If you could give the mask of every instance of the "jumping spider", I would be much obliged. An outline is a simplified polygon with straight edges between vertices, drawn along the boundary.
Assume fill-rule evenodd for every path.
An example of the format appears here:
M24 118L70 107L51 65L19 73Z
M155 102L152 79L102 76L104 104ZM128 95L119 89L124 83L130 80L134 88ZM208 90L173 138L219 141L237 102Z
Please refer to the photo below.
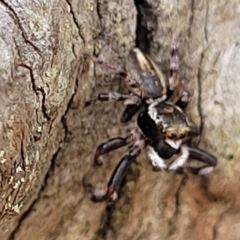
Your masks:
M170 65L170 72L166 78L155 63L146 55L136 48L132 52L135 65L141 81L138 81L128 73L120 68L99 60L92 57L91 59L99 64L114 70L124 79L126 84L129 88L130 94L123 94L116 92L103 93L99 94L97 100L104 101L108 101L112 100L119 101L123 101L126 106L120 121L128 126L126 137L117 137L109 139L98 146L94 158L94 164L99 165L103 164L102 155L109 152L122 147L127 146L128 150L117 165L109 181L107 191L104 196L93 196L92 199L96 201L106 200L109 204L117 199L117 194L123 179L127 171L130 166L140 154L142 150L146 148L147 154L155 170L160 170L175 171L184 173L187 170L195 174L206 174L212 171L217 163L217 159L209 153L199 148L191 146L191 140L199 136L198 128L190 124L182 109L186 106L190 96L189 92L184 89L178 73L179 64L178 55L178 50L176 45L172 45ZM205 164L200 167L193 167L188 164L189 157ZM164 162L173 156L177 155L173 161L168 165ZM130 122L135 117L134 123Z

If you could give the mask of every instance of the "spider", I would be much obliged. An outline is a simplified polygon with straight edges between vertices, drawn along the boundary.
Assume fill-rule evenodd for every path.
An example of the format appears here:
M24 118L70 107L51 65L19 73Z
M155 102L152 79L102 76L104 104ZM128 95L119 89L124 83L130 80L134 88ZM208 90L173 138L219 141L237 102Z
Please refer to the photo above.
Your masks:
M116 92L102 93L98 95L97 100L104 101L123 101L126 106L121 118L121 122L126 124L127 128L127 132L125 137L118 137L112 138L102 143L98 146L94 156L94 163L97 165L102 165L103 161L102 155L122 147L127 146L128 150L123 156L113 172L108 184L107 192L104 196L93 195L91 200L98 201L106 200L109 204L117 200L119 189L128 169L144 149L146 149L147 155L150 160L154 170L176 171L182 174L187 170L194 174L204 175L211 172L217 164L217 159L205 150L192 146L191 140L200 136L198 128L190 124L182 109L185 108L190 98L190 93L184 89L182 81L180 79L178 71L179 65L178 49L176 44L172 44L170 66L170 70L167 79L154 62L138 48L133 49L132 54L132 59L139 75L140 81L138 81L128 73L119 67L91 57L91 59L99 64L116 71L124 80L130 91L127 95ZM187 163L189 158L202 162L204 166L191 166ZM176 158L168 165L164 161L174 157Z

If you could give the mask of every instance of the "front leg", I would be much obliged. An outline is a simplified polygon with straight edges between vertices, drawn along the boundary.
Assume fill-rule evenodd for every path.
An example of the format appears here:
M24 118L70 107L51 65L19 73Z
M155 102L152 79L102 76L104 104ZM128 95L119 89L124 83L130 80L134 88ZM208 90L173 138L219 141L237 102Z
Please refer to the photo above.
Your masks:
M164 159L162 159L154 149L153 147L149 146L147 148L147 155L150 160L154 170L164 170L168 167L167 166L164 161Z
M201 167L193 168L195 167L187 166L187 167L193 174L204 175L209 173L213 171L217 164L217 158L206 151L199 148L189 148L189 158L197 160L202 162L206 164L205 166Z
M186 145L182 145L181 148L181 154L177 159L172 162L168 168L168 170L173 171L175 171L182 167L183 167L183 166L187 161L189 157L189 149Z

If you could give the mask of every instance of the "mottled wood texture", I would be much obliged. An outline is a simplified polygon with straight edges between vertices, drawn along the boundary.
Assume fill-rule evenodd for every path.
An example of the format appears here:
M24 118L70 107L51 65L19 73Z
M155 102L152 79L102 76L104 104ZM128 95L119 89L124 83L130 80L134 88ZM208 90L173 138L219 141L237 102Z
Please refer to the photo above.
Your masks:
M0 0L0 103L0 192L1 240L27 240L31 239L46 240L76 240L81 239L128 240L163 239L174 240L196 239L233 240L240 239L240 183L240 153L239 96L240 88L238 71L240 62L240 27L239 22L240 4L233 0L189 1L185 0L173 1L147 0L77 0ZM129 172L119 200L113 208L107 210L105 203L94 203L89 200L88 189L104 189L112 171L123 151L118 151L106 157L106 163L100 168L93 168L93 151L102 140L124 133L119 124L119 115L122 109L121 104L110 103L102 104L98 103L84 109L84 102L101 91L124 90L123 84L115 78L113 72L83 60L82 53L87 52L93 54L106 61L127 66L126 56L130 49L136 45L148 53L166 70L171 42L169 28L173 31L179 46L181 61L181 74L189 88L194 89L194 95L187 111L189 117L202 129L201 147L208 150L219 158L219 163L214 173L206 177L186 176L163 172L154 172L144 154L138 160Z

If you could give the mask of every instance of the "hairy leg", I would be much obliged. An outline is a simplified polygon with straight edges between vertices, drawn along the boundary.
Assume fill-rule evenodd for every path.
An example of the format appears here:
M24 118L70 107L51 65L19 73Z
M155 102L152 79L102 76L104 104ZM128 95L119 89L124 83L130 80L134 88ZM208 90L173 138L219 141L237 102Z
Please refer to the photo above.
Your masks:
M179 73L179 56L178 45L176 41L173 36L173 32L170 32L172 40L171 49L170 67L169 65L170 70L168 82L170 91L172 92L169 101L173 103L182 108L186 108L187 105L190 100L192 94L186 89L185 88L183 82Z

